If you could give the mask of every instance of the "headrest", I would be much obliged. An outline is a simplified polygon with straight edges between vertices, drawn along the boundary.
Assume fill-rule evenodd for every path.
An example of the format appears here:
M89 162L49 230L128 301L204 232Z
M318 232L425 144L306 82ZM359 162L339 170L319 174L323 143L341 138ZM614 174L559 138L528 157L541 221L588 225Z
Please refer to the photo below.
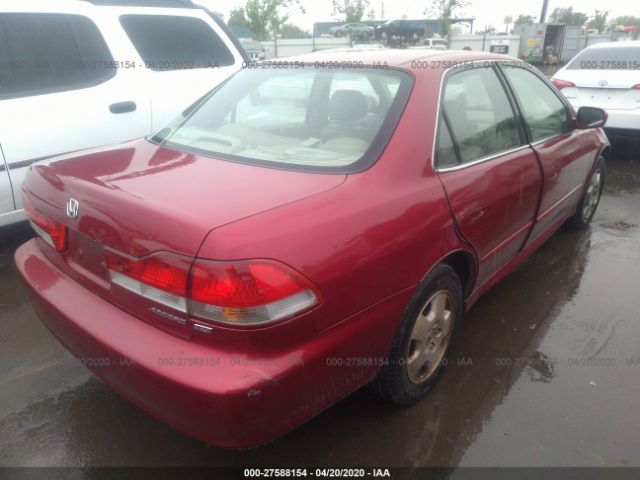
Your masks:
M367 101L364 95L360 92L356 90L336 90L331 97L329 107L329 116L330 120L345 121L353 121L358 120L366 116L368 109Z

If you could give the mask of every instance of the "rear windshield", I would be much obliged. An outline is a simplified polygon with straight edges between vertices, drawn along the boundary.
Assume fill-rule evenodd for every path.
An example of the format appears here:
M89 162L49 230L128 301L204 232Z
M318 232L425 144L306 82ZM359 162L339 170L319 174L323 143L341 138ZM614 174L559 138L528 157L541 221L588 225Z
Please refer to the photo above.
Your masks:
M365 168L375 161L384 148L401 114L411 89L412 77L405 72L389 69L373 69L361 68L352 70L305 67L290 69L264 68L242 70L187 110L167 127L152 137L152 141L173 148L240 162L294 170L352 172Z
M609 70L640 70L640 47L624 47L613 47L585 49L580 53L567 65L567 69L577 70L581 69L590 70L598 70L602 69Z

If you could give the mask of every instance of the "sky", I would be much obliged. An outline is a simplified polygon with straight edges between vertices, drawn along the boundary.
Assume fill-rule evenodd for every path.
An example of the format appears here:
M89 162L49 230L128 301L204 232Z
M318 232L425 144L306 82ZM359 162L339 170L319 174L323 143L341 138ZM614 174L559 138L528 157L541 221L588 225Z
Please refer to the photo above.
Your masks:
M485 26L492 25L499 31L505 29L504 17L510 15L516 18L518 14L531 15L535 18L539 17L542 4L542 0L527 1L507 0L470 0L471 5L463 10L457 17L475 17L474 30L482 30ZM610 11L609 18L624 15L631 15L640 16L640 3L636 0L609 0L605 2L601 0L549 0L548 15L557 7L573 7L574 11L580 11L591 16L596 9L605 9ZM374 10L376 19L381 19L381 12L384 5L384 19L405 18L424 18L424 10L431 5L431 0L370 0L369 8ZM329 21L340 19L332 15L332 0L300 0L307 14L293 14L289 22L311 32L314 22ZM230 10L244 4L245 0L195 0L195 2L224 14L227 21Z

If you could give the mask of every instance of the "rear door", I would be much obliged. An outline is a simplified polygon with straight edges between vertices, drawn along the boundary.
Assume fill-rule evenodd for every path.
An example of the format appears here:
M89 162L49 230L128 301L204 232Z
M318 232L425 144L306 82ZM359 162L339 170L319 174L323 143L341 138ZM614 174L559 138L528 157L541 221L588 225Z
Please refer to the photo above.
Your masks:
M150 130L150 119L148 97L136 79L135 68L116 68L114 61L119 52L111 52L95 22L87 16L73 13L15 11L0 13L0 45L8 59L8 69L2 69L2 88L0 92L0 140L15 192L19 190L28 166L36 161L60 154L129 140L148 134ZM15 195L16 208L22 208L22 198Z
M576 129L575 124L567 107L554 87L528 68L508 64L500 67L512 89L526 125L528 138L540 161L544 177L543 191L535 227L528 242L532 242L542 235L551 231L574 212L579 199L588 173L596 157L598 144L593 142L592 131Z
M527 144L520 126L515 116L513 106L494 67L490 66L456 71L445 78L438 129L435 165L447 194L460 233L474 248L479 258L478 286L487 280L520 251L532 227L541 188L541 173L535 154Z

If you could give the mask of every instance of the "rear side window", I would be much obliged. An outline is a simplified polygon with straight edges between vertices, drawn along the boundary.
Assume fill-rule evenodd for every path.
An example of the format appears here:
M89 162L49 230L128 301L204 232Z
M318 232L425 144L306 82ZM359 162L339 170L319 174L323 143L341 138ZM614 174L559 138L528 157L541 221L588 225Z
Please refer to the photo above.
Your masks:
M115 71L110 65L113 59L103 38L95 24L88 18L78 15L55 14L5 13L0 15L0 98L12 98L51 93L84 88L102 83L115 75Z
M143 15L132 14L120 16L120 22L145 64L147 68L157 71L176 70L198 68L215 68L234 64L234 57L222 40L208 24L200 19L191 17L160 15Z
M623 46L619 47L612 47L592 48L583 50L568 64L566 68L572 70L585 69L589 70L594 69L617 70L640 70L640 47L634 47Z
M503 66L503 70L516 96L533 142L561 134L568 130L568 116L566 108L550 86L546 84L535 74L525 69L517 67Z
M437 153L436 151L437 165L440 168L448 168L458 165L458 160L453 141L449 128L443 116L441 114L439 121L439 127L437 141Z
M452 74L447 80L443 94L442 113L451 128L451 137L458 147L461 163L466 163L520 146L522 142L514 114L503 87L494 70L490 68L476 68ZM439 151L437 159L438 166L452 166L451 149L446 147L448 142L445 133L439 132L439 136L447 153L442 159L443 151ZM444 129L442 121L439 128Z

